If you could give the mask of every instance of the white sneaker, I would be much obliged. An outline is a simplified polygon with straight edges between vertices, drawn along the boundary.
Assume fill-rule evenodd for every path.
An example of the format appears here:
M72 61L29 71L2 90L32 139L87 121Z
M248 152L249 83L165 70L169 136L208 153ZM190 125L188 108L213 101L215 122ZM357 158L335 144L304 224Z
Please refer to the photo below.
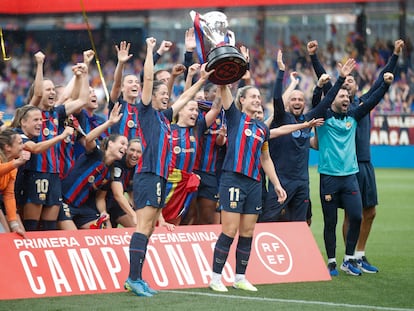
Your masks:
M209 287L211 289L214 291L219 292L228 292L228 291L227 287L220 281L216 282L211 281L213 282L210 282Z
M258 291L256 287L251 284L247 279L243 279L240 281L236 282L233 284L233 288L238 289L244 290L247 291L254 291L254 292Z

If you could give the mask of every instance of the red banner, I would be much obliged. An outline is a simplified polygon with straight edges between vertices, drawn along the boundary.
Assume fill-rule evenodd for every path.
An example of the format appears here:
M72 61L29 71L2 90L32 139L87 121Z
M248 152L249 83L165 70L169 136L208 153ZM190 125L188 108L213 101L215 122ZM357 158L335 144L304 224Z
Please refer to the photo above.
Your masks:
M207 1L197 0L174 0L152 1L122 0L124 1L100 0L83 0L84 5L87 12L94 12L113 11L111 12L124 11L155 10L160 9L180 9L187 8L191 9L202 8L253 6L301 5L314 4L332 4L333 0L299 0L295 1L289 0L240 0L225 2L221 0L211 0ZM26 1L8 1L6 5L0 6L0 14L35 14L58 13L67 13L82 12L82 9L80 0L56 0L52 1L42 0L30 0ZM337 0L336 3L374 2L385 1L387 0Z
M390 115L376 115L372 118L371 139L370 141L371 145L389 145L393 146L414 145L414 115L388 114Z
M0 247L2 254L0 258L0 299L34 298L67 295L106 293L123 291L123 284L129 272L129 243L133 229L121 229L64 231L29 232L26 239L19 238L15 233L0 234ZM305 221L295 223L279 223L257 224L252 249L247 275L252 284L317 281L331 280L323 259L310 230ZM172 233L163 228L157 228L150 239L143 274L145 280L156 289L174 289L207 287L210 280L212 257L215 243L221 231L221 225L208 226L180 226ZM231 285L234 277L236 239L223 272L223 282L227 285Z

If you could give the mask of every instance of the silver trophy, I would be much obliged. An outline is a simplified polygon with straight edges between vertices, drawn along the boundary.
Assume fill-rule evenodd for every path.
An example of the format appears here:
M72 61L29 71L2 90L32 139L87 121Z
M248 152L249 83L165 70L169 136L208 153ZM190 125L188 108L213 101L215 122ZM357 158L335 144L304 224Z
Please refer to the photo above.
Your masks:
M244 57L235 46L235 37L233 32L227 29L228 25L227 17L224 13L217 11L212 11L203 15L191 10L190 15L193 21L196 39L198 56L201 63L207 63L206 70L209 71L215 68L215 72L209 77L210 81L219 85L230 84L237 81L243 76L247 69L247 63Z

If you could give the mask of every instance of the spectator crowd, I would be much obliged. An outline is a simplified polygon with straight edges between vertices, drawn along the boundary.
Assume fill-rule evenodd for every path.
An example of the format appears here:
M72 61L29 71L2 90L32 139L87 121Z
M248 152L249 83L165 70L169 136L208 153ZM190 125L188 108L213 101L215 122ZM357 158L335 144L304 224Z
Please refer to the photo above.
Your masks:
M8 61L0 61L0 111L4 113L6 119L11 119L15 110L25 104L27 93L34 78L34 60L32 55L42 49L47 49L48 61L45 65L45 76L52 79L58 86L67 83L72 75L71 66L82 59L82 52L72 52L70 59L58 59L58 51L52 47L42 47L29 35L23 43L13 43L13 37L7 41L7 53L12 59ZM285 55L289 73L293 71L298 72L300 81L299 87L304 91L308 104L312 96L314 81L314 76L311 71L309 58L306 54L306 43L293 35L290 42L267 43L265 47L249 46L251 57L251 74L255 84L264 92L264 97L268 102L272 97L272 84L276 76L277 68L273 57L279 48L283 50ZM329 73L335 74L335 63L344 60L348 55L357 59L358 84L360 92L369 89L380 67L384 65L391 54L393 49L391 41L377 38L374 44L366 48L364 54L360 55L354 44L353 34L349 33L347 41L342 43L333 41L321 42L320 58ZM412 46L409 38L406 42L406 47L396 77L396 82L391 86L390 91L375 110L379 113L394 113L411 114L414 110L414 75ZM106 115L106 100L103 79L108 89L112 87L115 66L114 51L112 46L98 51L102 68L102 75L102 79L95 64L91 64L90 75L91 86L95 89L99 103L99 111ZM179 52L178 45L174 45L169 54L157 63L157 68L171 69L175 63L183 62L182 56ZM138 56L125 67L125 73L138 74L142 71L143 49L132 52ZM179 78L175 83L173 96L177 96L183 88L184 80ZM288 85L290 75L286 75L284 83Z

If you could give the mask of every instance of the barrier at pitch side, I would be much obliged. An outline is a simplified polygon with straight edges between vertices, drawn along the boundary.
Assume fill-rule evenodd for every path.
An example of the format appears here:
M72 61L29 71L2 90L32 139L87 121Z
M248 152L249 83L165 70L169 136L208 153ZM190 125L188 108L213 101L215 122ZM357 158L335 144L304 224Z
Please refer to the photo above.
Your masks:
M38 298L55 296L122 292L124 282L129 272L129 243L133 229L119 228L104 230L55 231L29 232L25 240L13 233L0 234L0 247L1 251L0 262L0 299ZM324 281L331 279L319 249L309 228L305 222L275 223L257 224L247 274L248 279L254 284L261 284L295 282ZM207 226L180 226L172 233L157 227L150 240L143 272L143 276L152 287L159 290L207 287L210 280L211 268L214 245L221 231L221 225L209 225ZM223 272L223 282L227 285L231 285L234 277L236 237Z

